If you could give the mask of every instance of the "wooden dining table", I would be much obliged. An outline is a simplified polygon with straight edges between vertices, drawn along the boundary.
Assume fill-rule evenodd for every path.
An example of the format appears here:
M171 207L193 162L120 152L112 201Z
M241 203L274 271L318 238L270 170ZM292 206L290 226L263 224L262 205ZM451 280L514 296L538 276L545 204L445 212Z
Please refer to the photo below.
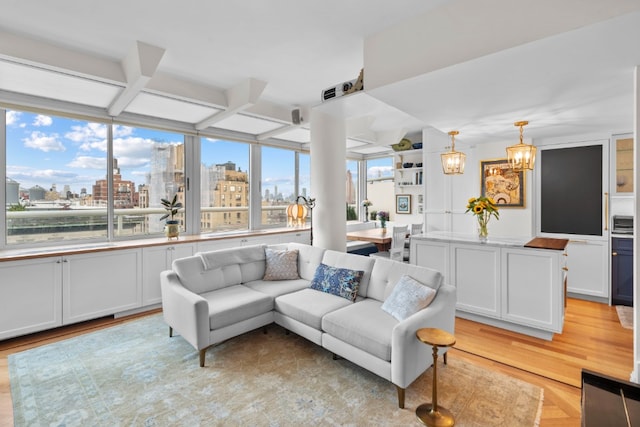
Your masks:
M353 231L346 233L347 240L365 241L374 243L377 247L379 251L383 252L389 250L391 245L393 233L389 231L383 232L383 228L372 228L374 229L369 229Z

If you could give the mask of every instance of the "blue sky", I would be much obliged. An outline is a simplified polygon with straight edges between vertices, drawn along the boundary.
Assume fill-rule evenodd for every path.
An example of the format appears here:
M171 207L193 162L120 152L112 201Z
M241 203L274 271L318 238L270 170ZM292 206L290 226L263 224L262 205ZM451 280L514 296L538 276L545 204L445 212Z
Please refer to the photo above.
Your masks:
M58 191L62 191L65 185L69 185L72 192L79 193L83 187L91 194L93 184L98 180L106 178L107 138L107 125L34 113L7 110L7 176L20 183L22 189L39 185L47 190L55 183ZM145 174L150 170L151 146L156 143L183 143L183 135L174 133L119 125L114 125L114 154L124 179L134 181L136 185L145 184ZM273 193L275 186L286 196L293 193L294 173L293 151L263 147L263 174L262 195L267 188ZM232 161L245 172L249 167L249 144L203 138L201 148L202 161L207 165ZM369 161L368 177L377 177L379 172L390 173L391 161L387 158ZM309 195L309 155L302 155L300 163L301 191L305 186Z

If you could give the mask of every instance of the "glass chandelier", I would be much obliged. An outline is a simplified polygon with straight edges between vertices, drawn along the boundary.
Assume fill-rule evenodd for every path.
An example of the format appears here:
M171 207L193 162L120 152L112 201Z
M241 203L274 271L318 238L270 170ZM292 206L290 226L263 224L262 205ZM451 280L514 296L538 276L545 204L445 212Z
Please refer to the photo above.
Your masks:
M515 145L506 148L508 161L512 169L516 171L533 170L537 148L535 146L526 144L523 143L523 127L528 124L528 121L519 121L514 123L514 125L520 128L520 136L519 143Z
M455 150L455 135L459 135L459 132L454 130L447 133L451 136L451 151L441 154L441 158L442 166L444 174L450 175L457 174L464 174L465 161L466 155L463 153Z

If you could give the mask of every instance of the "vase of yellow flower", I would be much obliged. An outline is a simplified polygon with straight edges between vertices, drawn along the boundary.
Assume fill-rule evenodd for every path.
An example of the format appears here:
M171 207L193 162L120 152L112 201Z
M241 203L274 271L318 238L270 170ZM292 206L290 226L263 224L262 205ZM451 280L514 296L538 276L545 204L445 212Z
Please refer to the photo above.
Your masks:
M467 209L465 213L470 212L475 215L478 222L478 235L481 242L486 242L488 237L488 230L487 226L489 221L492 216L499 220L498 207L495 202L491 197L479 196L481 197L473 197L468 200Z

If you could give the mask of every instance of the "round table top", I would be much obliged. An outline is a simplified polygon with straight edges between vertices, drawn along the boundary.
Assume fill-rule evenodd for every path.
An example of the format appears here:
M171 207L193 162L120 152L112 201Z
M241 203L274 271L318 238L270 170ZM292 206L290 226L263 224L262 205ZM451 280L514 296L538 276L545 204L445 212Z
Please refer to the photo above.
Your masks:
M451 334L443 330L436 328L420 328L416 333L417 338L422 342L433 346L446 347L453 346L456 342L456 338Z

